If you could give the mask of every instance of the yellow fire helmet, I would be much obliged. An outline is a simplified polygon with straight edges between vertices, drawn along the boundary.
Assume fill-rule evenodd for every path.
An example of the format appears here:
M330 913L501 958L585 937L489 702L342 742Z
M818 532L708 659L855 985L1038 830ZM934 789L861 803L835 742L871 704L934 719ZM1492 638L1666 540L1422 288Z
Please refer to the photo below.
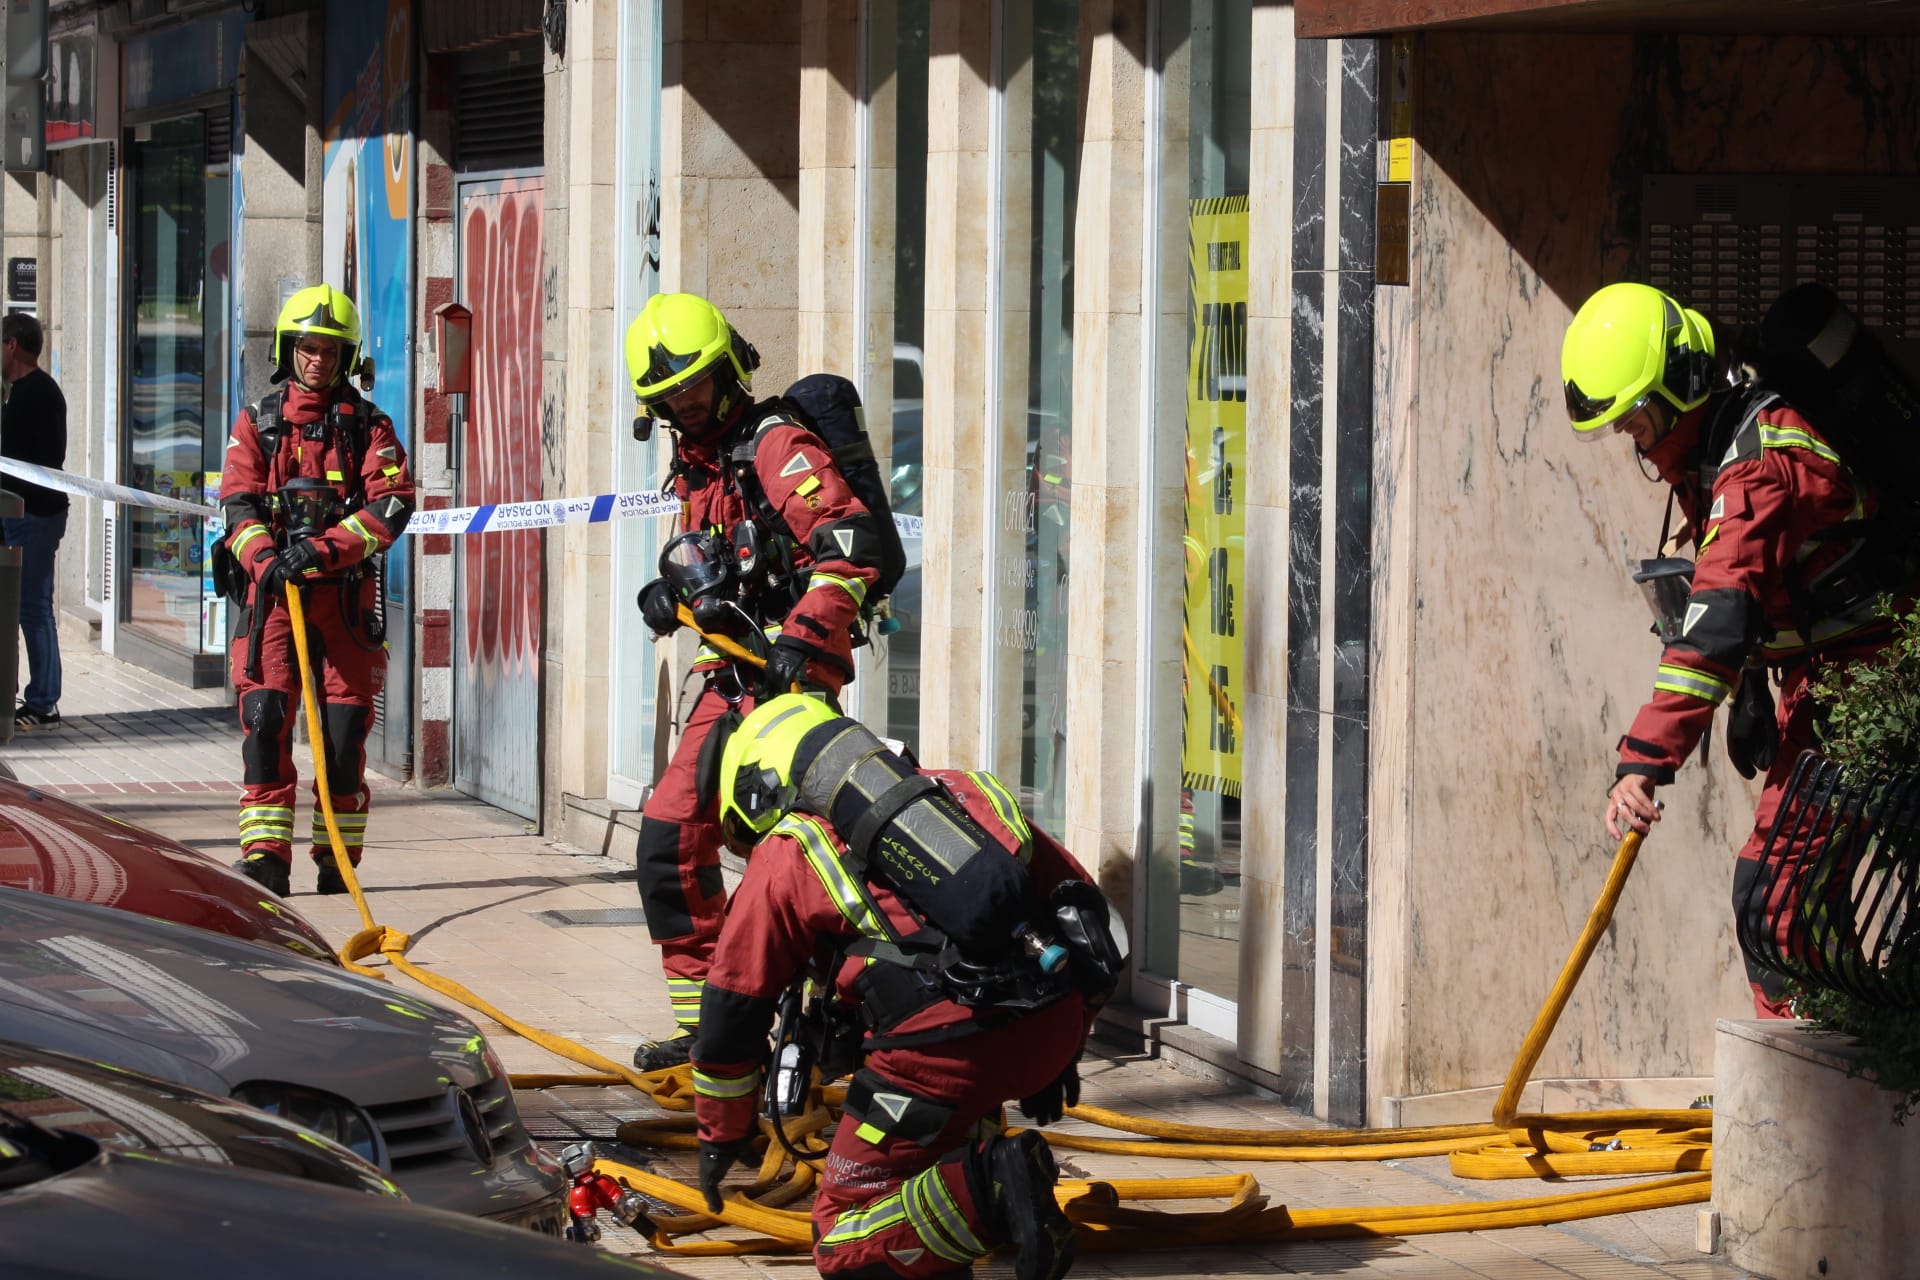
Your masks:
M711 375L720 383L712 415L714 423L725 423L741 397L751 393L752 374L760 361L757 351L732 328L719 308L705 298L688 292L653 295L628 329L625 340L625 358L643 412L677 426L665 398Z
M277 316L273 351L278 373L284 378L293 371L293 347L302 336L315 336L333 339L341 343L341 356L330 386L352 373L357 365L362 341L361 321L353 302L345 295L323 284L301 289L288 298Z
M1619 282L1600 289L1581 306L1567 330L1562 346L1562 369L1566 402L1573 429L1583 438L1597 438L1606 427L1632 414L1656 393L1680 413L1696 408L1708 398L1714 384L1714 334L1706 318L1649 285Z
M789 692L760 703L730 734L722 754L719 780L721 830L729 847L744 856L793 806L797 795L792 769L803 738L813 729L845 718L822 698Z

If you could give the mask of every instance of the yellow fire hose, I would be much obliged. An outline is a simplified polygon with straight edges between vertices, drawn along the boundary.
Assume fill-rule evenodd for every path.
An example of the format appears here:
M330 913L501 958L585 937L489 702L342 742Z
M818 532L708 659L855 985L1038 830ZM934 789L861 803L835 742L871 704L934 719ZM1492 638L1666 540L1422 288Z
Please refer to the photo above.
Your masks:
M405 956L412 937L374 922L338 827L326 768L324 728L317 707L301 589L290 582L286 588L286 601L301 676L303 707L307 722L314 769L315 788L333 856L353 898L363 926L339 951L344 966L365 976L384 977L379 971L357 962L376 953L416 981L490 1017L517 1034L567 1058L602 1073L604 1083L624 1082L648 1092L645 1075L580 1045L535 1028L503 1012L462 985L413 965Z
M1091 1106L1068 1107L1067 1116L1131 1138L1049 1132L1054 1148L1124 1155L1223 1161L1390 1160L1446 1154L1455 1175L1472 1178L1669 1174L1649 1181L1518 1199L1414 1206L1306 1209L1271 1204L1248 1173L1167 1179L1063 1180L1055 1191L1084 1249L1108 1251L1468 1231L1553 1223L1706 1201L1711 1196L1710 1114L1694 1109L1525 1115L1517 1113L1517 1100L1614 912L1644 837L1632 832L1620 844L1602 893L1517 1055L1488 1124L1372 1130L1234 1130L1134 1117ZM695 1150L691 1070L684 1066L644 1074L572 1041L529 1026L456 983L406 960L410 936L374 923L333 814L300 592L289 584L287 600L299 663L320 804L332 849L364 925L340 950L343 964L362 975L385 976L357 962L376 954L410 977L591 1072L512 1074L515 1088L627 1084L669 1115L621 1125L617 1137L629 1146ZM792 1160L763 1120L763 1158L754 1182L729 1191L720 1215L708 1214L698 1188L620 1162L598 1159L594 1169L682 1213L655 1217L651 1243L660 1252L692 1257L810 1252L814 1233L807 1208L786 1208L810 1195L819 1177L818 1159ZM845 1087L815 1079L806 1112L782 1122L796 1147L836 1122ZM728 656L763 667L764 661L726 637L701 632L702 639ZM1226 1207L1188 1213L1126 1205L1225 1200ZM754 1233L747 1238L680 1239L724 1226ZM691 612L680 606L681 621L694 627Z

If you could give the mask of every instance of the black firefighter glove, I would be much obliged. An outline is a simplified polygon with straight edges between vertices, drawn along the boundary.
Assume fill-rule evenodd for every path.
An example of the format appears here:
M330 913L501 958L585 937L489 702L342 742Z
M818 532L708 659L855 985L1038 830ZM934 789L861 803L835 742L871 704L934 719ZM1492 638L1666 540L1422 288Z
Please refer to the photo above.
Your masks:
M1778 740L1775 706L1764 669L1746 668L1729 705L1726 742L1729 758L1743 778L1750 779L1769 770L1776 756Z
M287 583L292 582L297 585L308 571L326 568L323 551L313 539L300 539L287 547L264 569L259 580L260 591L274 595L282 594Z
M1078 1105L1080 1097L1080 1083L1076 1057L1056 1079L1037 1093L1020 1101L1019 1108L1036 1127L1044 1127L1063 1118L1066 1108Z
M806 669L809 662L819 656L819 651L813 646L789 635L782 635L776 640L764 671L759 697L762 701L791 691L796 683L806 685Z
M657 636L664 637L676 631L682 624L677 612L678 601L672 588L664 578L656 578L645 585L639 592L637 603L646 625Z
M698 1182L709 1212L719 1215L723 1206L720 1189L725 1176L735 1163L752 1156L752 1138L743 1138L730 1142L717 1143L701 1140L698 1145Z

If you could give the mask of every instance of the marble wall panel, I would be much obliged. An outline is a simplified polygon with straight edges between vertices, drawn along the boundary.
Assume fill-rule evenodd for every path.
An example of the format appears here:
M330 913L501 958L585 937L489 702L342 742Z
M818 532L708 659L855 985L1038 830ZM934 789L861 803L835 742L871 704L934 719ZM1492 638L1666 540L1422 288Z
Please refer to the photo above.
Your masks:
M1413 664L1411 643L1416 579L1412 564L1415 434L1411 429L1413 383L1419 355L1410 289L1382 286L1375 289L1374 437L1371 503L1376 537L1373 553L1373 715L1369 768L1369 850L1368 1117L1382 1124L1379 1098L1405 1093L1409 921L1411 905L1408 891L1411 819L1412 735L1406 708L1422 693Z
M1641 179L1647 173L1914 173L1920 152L1920 41L1875 39L1427 34L1415 46L1414 358L1408 421L1420 467L1403 475L1412 499L1396 494L1381 556L1410 573L1407 817L1403 848L1392 853L1408 903L1404 935L1375 943L1403 949L1406 1068L1398 1087L1416 1095L1497 1083L1597 894L1613 850L1598 821L1618 739L1648 691L1658 651L1626 573L1657 537L1664 494L1641 478L1619 440L1576 444L1559 405L1557 351L1572 309L1601 282L1635 277ZM1682 771L1615 919L1539 1068L1541 1076L1642 1077L1703 1075L1711 1064L1713 1019L1748 1007L1726 901L1733 852L1749 825L1754 794L1722 760L1716 733L1711 763Z

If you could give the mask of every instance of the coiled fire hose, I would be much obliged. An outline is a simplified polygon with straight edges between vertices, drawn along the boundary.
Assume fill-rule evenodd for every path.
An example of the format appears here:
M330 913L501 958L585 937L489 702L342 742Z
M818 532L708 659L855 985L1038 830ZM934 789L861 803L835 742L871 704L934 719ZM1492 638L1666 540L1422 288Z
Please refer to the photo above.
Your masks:
M1271 1204L1250 1172L1166 1179L1062 1179L1055 1191L1083 1250L1139 1250L1482 1230L1554 1223L1707 1201L1711 1194L1711 1114L1699 1109L1520 1114L1517 1100L1606 928L1627 882L1644 836L1631 831L1621 843L1595 906L1512 1064L1489 1123L1372 1130L1224 1129L1131 1116L1084 1104L1067 1108L1066 1116L1122 1136L1049 1131L1046 1139L1055 1150L1213 1161L1376 1161L1448 1155L1455 1175L1476 1179L1658 1174L1669 1176L1528 1198L1405 1206L1303 1209ZM331 845L364 926L340 950L343 964L362 975L385 976L357 962L377 954L401 972L591 1073L514 1073L514 1088L627 1084L668 1115L621 1124L616 1137L626 1146L691 1152L697 1148L690 1066L644 1073L510 1016L463 986L406 960L410 936L374 923L333 816L299 588L286 589L322 811ZM650 1242L657 1251L685 1256L805 1253L812 1249L811 1197L821 1162L791 1157L763 1120L762 1160L753 1183L729 1189L721 1214L709 1214L699 1188L619 1161L598 1159L592 1170L681 1213L652 1215ZM835 1124L845 1087L815 1078L803 1113L781 1119L789 1142L796 1143ZM1226 1206L1187 1213L1129 1206L1129 1202L1224 1201ZM765 662L728 638L701 632L702 640L739 661ZM724 1227L742 1229L751 1235L689 1240Z

